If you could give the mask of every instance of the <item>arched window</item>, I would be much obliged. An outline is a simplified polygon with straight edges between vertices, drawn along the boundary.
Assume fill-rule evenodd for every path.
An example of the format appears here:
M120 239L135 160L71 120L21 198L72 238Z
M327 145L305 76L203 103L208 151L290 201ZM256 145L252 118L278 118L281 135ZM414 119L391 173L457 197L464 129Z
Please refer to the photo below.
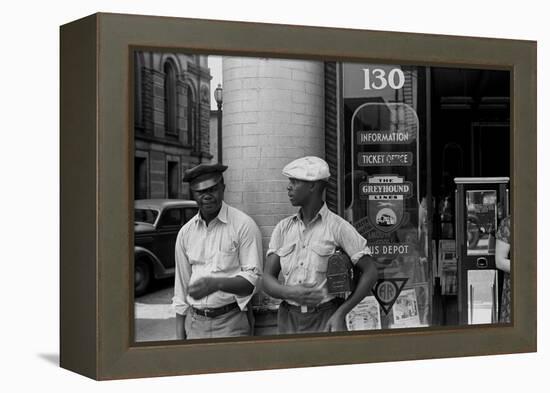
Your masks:
M187 142L189 144L194 144L194 142L198 136L196 132L197 123L196 118L196 104L194 100L194 96L190 86L188 86L187 93Z
M165 132L169 135L177 135L177 128L176 124L177 108L176 85L176 71L174 65L170 61L166 61L164 65L164 71L165 75L164 84L164 110Z

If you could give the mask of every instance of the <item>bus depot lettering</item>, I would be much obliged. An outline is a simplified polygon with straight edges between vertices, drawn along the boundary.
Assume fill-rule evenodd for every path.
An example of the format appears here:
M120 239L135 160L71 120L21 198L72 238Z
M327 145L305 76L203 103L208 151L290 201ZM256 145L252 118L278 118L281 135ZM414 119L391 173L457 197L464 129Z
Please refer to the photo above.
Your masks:
M383 257L392 258L396 256L407 256L411 254L414 250L414 246L409 243L383 243L381 244L375 244L368 246L369 251L373 257Z
M412 183L408 182L388 184L374 184L370 182L364 182L360 184L360 196L401 196L410 197L412 194ZM384 198L371 198L374 199L386 199Z
M413 135L407 131L393 131L375 130L370 131L361 131L357 132L357 145L386 144L407 144L413 142L415 139Z
M412 166L413 156L411 152L360 152L358 155L358 165L362 167L379 166Z

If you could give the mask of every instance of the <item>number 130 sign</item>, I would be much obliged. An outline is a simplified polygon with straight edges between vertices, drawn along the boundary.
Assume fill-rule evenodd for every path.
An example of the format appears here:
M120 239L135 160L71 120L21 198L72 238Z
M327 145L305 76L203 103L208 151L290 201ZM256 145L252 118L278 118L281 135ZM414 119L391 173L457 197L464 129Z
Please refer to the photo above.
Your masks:
M387 74L385 69L379 68L369 69L371 68L363 68L364 78L364 85L363 90L382 90L388 86L391 88L396 90L402 88L405 82L405 76L402 70L398 68L393 68Z

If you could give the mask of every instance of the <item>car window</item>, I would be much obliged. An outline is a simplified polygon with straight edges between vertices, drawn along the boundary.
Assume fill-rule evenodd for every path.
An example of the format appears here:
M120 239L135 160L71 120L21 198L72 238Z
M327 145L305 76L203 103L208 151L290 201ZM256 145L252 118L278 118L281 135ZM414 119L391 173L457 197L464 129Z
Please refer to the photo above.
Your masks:
M163 214L159 223L159 227L170 226L180 226L182 222L182 209L180 208L173 208L169 209L166 209Z
M136 222L142 222L151 224L155 224L154 223L158 215L158 211L150 209L135 209L134 220Z
M198 209L196 208L188 208L184 209L184 223L186 223L193 217L197 214Z

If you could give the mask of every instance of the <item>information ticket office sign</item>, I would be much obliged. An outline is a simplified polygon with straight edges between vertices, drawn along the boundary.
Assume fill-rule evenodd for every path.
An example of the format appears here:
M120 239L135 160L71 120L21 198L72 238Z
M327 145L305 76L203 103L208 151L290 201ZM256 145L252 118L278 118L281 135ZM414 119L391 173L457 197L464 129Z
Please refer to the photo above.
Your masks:
M425 72L423 67L345 63L343 69L344 118L349 161L346 165L346 202L346 216L366 239L379 270L379 280L372 291L380 309L380 321L373 323L362 322L361 326L378 326L382 328L421 326L430 325L431 301L431 289L426 249L427 237L422 224L418 219L423 207L421 191L426 189L421 186L420 126L417 111L420 93L425 87L418 80ZM372 298L369 304L372 309Z

